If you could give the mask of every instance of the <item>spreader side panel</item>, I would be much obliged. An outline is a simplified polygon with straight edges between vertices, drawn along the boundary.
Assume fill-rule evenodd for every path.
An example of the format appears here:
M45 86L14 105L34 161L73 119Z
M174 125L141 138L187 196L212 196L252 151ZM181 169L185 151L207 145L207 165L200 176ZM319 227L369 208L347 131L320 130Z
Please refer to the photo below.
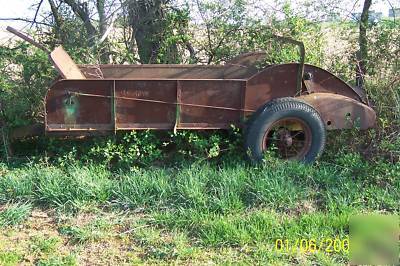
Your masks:
M332 93L341 95L353 99L357 101L363 101L363 95L360 95L361 89L355 89L350 86L344 81L338 77L328 71L318 67L311 65L305 65L303 82L308 93Z
M170 129L174 127L176 118L176 105L175 107L177 81L173 80L117 80L115 86L115 130L146 129Z
M169 79L135 80L111 80L87 79L85 80L61 80L55 83L48 92L46 99L46 132L58 132L65 135L69 135L73 132L84 135L88 132L101 132L123 130L146 129L224 129L241 123L244 113L243 109L246 80L173 80Z
M53 85L46 95L45 110L46 108L45 127L46 131L92 131L113 130L112 117L112 101L111 96L113 85L113 81L105 80L93 80L89 81L83 80L61 80ZM81 95L75 93L83 93L93 95L97 95L97 97L89 97Z
M245 99L245 109L251 109L256 110L267 102L277 98L288 97L294 97L314 93L331 93L341 95L355 100L356 101L363 102L363 97L354 89L345 82L331 73L318 67L310 65L305 65L304 70L304 74L302 78L301 90L297 91L297 82L300 64L284 64L271 66L256 74L248 80L247 85Z
M347 129L355 127L362 129L367 129L375 127L376 123L376 114L374 110L368 106L360 102L345 96L329 93L313 93L311 94L302 96L297 98L308 103L318 111L325 124L325 125L328 130L339 129Z
M179 115L178 128L198 129L209 128L228 128L232 125L238 125L243 115L242 107L245 89L245 81L224 80L180 80L178 84L177 91L178 96L177 101L179 105Z
M278 65L269 67L258 73L248 80L246 88L245 101L245 109L256 110L266 103L273 99L285 97L292 97L296 95L296 89L298 68L298 64L289 64L287 65Z

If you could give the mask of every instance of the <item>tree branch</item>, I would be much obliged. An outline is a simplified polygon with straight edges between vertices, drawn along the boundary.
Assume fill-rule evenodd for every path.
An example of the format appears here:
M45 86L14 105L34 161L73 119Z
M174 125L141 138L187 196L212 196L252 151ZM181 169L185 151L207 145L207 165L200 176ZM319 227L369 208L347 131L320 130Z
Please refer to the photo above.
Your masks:
M47 26L51 27L53 25L47 24L49 23L35 21L35 22L33 20L25 18L0 18L0 21L21 21L31 23L37 23L35 24Z
M36 20L40 10L42 4L44 0L40 0L40 2L39 2L34 16L32 25L31 26L35 23L36 23Z
M58 9L58 8L55 4L53 0L48 0L48 2L49 2L52 13L53 16L56 24L59 29L60 29L62 25L62 21L59 14Z
M87 31L89 39L89 44L92 45L94 44L94 40L97 33L96 29L93 25L90 20L90 16L88 8L86 3L81 4L75 0L60 0L62 1L71 7L73 11L83 22Z
M363 87L364 83L363 79L367 71L366 62L368 54L368 46L367 31L369 20L369 10L371 6L372 2L372 0L365 0L364 3L363 9L360 20L359 31L359 51L357 55L357 58L359 62L356 75L357 84L359 87Z
M386 2L388 3L393 12L393 20L395 24L396 21L396 14L395 9L392 3L388 0Z

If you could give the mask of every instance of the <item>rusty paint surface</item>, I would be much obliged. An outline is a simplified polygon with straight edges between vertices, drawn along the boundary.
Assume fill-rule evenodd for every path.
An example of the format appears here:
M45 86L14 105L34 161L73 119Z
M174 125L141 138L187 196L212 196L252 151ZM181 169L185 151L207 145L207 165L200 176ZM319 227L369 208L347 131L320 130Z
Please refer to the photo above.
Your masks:
M348 84L331 73L321 68L309 65L305 65L305 76L307 76L304 81L305 86L308 92L313 93L321 92L328 93L333 93L343 95L358 101L362 101L362 97L352 88Z
M175 113L176 107L172 105L148 102L142 102L129 100L129 98L138 98L150 100L164 100L170 102L174 102L176 98L176 81L172 80L167 81L155 80L132 80L128 81L116 81L116 97L124 97L116 100L116 128L119 129L142 128L160 128L167 129L173 127L175 120Z
M48 92L46 99L46 131L63 131L84 130L88 131L95 130L109 130L113 129L113 124L111 120L111 108L112 106L110 98L78 97L72 93L75 92L85 91L87 93L94 93L98 95L111 96L111 91L113 87L113 80L61 80L53 85Z
M81 68L87 79L83 80L57 80L48 92L46 99L46 131L61 134L88 134L119 130L147 129L225 129L233 125L242 126L245 119L270 100L283 97L300 97L310 103L321 113L324 120L332 124L328 129L349 127L341 119L341 114L349 112L362 120L362 128L372 127L376 114L367 106L362 103L357 93L344 82L327 71L308 65L304 66L305 76L298 92L298 79L299 63L270 66L261 71L250 68L229 65L223 66L153 65L139 66L85 66Z
M337 129L347 129L355 127L362 129L367 129L375 126L376 119L376 115L372 108L355 100L342 95L340 95L329 93L314 93L312 94L298 97L313 106L320 114L328 130Z
M184 65L162 64L158 64L156 65L101 65L97 66L89 65L83 65L79 67L87 78L92 79L120 79L124 80L137 79L172 79L176 80L189 79L247 79L260 71L258 69L250 66L244 66L228 64L224 65Z
M255 75L248 80L246 88L245 101L245 109L253 109L257 110L260 106L273 99L284 97L294 97L296 94L296 88L298 65L296 64L291 64L287 65L279 65L268 67L261 72Z
M181 83L181 97L180 101L183 103L196 104L212 106L222 106L226 108L241 109L241 93L245 86L245 82L241 81L226 80L210 81L195 81L183 80ZM203 127L203 123L213 127L219 127L228 128L232 124L239 124L241 115L241 110L237 111L218 109L189 106L182 106L180 114L180 123L178 128Z
M79 131L108 130L115 129L119 130L146 129L200 128L209 129L229 128L231 124L239 125L241 116L241 96L245 87L245 80L204 80L200 82L195 80L80 80L63 80L56 83L48 93L46 101L46 131ZM175 126L178 84L180 88L180 112L179 123ZM113 120L112 109L114 100L116 116ZM215 106L219 108L209 108Z

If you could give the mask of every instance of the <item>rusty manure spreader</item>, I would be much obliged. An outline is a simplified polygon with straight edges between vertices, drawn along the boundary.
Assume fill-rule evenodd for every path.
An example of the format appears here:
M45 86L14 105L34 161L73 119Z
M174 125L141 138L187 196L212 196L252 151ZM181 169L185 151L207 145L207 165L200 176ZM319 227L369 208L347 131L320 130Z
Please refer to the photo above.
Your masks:
M260 162L266 149L274 147L278 156L283 159L297 160L307 163L312 162L324 149L327 130L347 129L356 125L361 129L367 129L375 126L376 114L368 105L362 91L351 87L338 77L318 67L304 63L304 45L300 42L280 37L280 41L285 41L299 46L301 57L300 63L272 65L259 69L256 63L265 57L265 53L251 53L240 55L224 65L163 65L159 64L139 65L76 65L60 45L51 52L27 36L9 27L7 29L27 41L48 52L50 59L60 75L49 88L45 100L45 112L44 131L47 135L74 136L114 133L118 130L134 130L147 129L168 130L191 129L195 130L216 129L228 129L232 125L245 128L245 148L251 160ZM37 128L33 127L31 130L17 131L10 137L18 138L35 132Z

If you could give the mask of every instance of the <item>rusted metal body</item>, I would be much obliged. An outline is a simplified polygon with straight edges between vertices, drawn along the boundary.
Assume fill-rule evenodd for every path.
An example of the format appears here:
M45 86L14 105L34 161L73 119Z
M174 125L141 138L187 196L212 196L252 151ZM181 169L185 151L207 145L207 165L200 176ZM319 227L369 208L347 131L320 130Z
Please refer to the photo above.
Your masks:
M270 100L283 97L298 97L309 103L317 109L326 123L328 129L350 128L355 120L364 129L371 127L375 124L375 112L362 102L362 97L347 84L332 74L315 66L305 65L304 71L307 75L307 80L303 79L299 92L297 88L297 76L299 64L287 64L270 66L260 71L253 68L228 64L224 66L172 65L140 65L98 66L82 66L81 70L87 78L80 80L57 80L48 91L46 98L46 133L60 133L77 132L83 134L95 131L103 132L108 131L142 129L225 129L232 125L243 126L246 119L254 112Z
M268 66L262 69L256 68L256 62L263 58L263 53L251 53L242 55L223 65L106 65L94 66L88 65L76 66L62 48L58 48L49 55L60 76L48 90L45 101L45 134L72 135L85 135L115 132L119 130L154 129L225 129L233 125L240 127L246 126L245 121L262 106L273 99L285 97L294 97L307 102L319 112L328 130L348 128L356 124L363 129L373 127L376 119L375 113L366 103L363 95L340 79L327 71L315 66L304 64L304 47L300 42L289 41L300 46L301 62ZM24 40L35 42L25 35Z

